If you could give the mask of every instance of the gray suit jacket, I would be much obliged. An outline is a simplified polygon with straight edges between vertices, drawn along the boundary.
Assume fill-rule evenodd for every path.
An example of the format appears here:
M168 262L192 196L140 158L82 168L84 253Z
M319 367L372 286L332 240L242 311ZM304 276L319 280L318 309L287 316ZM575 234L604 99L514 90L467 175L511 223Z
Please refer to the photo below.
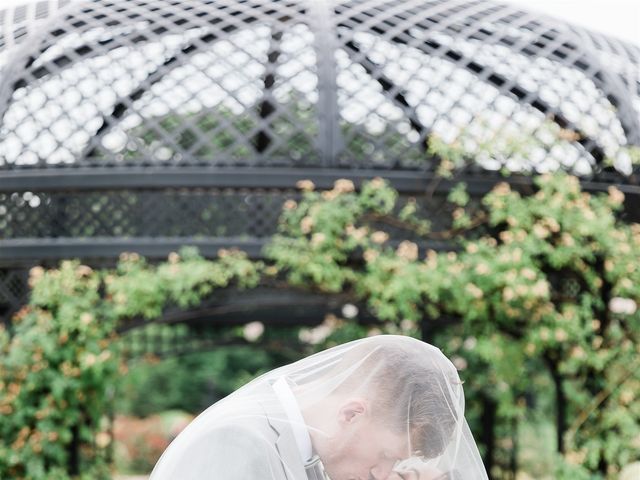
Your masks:
M182 439L178 436L165 454L167 458L160 461L154 470L150 480L308 480L298 447L284 411L271 388L255 396L255 402L249 397L242 402L243 408L233 410L233 415L218 417L209 427L204 420L204 428L199 428L197 435L189 434Z

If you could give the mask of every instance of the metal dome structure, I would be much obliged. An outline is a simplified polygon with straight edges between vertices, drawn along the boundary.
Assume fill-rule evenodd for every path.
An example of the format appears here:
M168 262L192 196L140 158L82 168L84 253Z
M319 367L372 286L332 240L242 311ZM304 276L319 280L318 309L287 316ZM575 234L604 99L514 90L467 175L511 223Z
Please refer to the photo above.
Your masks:
M640 51L639 47L512 6L487 0L51 0L0 10L0 301L6 314L25 299L27 269L34 264L77 256L96 263L113 261L123 249L158 258L188 242L210 256L223 246L236 245L256 256L275 229L281 203L296 195L295 181L309 178L322 188L343 177L359 181L379 175L388 178L404 195L421 195L443 164L429 147L434 140L457 144L468 155L450 166L476 195L486 191L504 171L526 174L562 169L581 176L587 188L600 190L615 182L636 204L640 191L628 147L640 144ZM451 183L439 182L435 193L444 194Z

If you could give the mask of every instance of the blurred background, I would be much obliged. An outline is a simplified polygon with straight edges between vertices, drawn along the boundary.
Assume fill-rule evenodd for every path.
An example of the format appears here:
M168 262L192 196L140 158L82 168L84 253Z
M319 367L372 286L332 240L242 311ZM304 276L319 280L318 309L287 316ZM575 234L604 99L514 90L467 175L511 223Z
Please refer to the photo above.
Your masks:
M491 478L639 478L640 434L638 323L640 239L640 4L632 1L348 0L179 0L1 1L0 9L0 309L3 359L0 363L0 478L146 478L169 441L199 412L263 372L344 341L384 333L410 335L436 344L452 359L466 383L468 418Z

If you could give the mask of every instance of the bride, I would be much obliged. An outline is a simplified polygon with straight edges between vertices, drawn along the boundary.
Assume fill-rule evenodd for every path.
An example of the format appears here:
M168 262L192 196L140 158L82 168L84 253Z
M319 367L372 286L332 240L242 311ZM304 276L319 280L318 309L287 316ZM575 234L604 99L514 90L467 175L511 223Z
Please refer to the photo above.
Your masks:
M462 384L452 363L435 347L412 338L399 336L378 336L355 341L329 349L263 375L209 408L194 420L168 447L153 470L150 480L237 480L251 478L266 480L465 480L488 479L464 415L464 400Z

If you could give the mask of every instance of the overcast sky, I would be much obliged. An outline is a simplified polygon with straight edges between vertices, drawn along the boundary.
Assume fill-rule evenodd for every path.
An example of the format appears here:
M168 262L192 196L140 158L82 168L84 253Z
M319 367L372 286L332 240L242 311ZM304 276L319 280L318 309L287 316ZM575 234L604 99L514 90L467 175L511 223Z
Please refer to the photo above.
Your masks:
M640 46L640 0L502 0L503 2L515 4L531 10L536 10L594 30L618 37Z

